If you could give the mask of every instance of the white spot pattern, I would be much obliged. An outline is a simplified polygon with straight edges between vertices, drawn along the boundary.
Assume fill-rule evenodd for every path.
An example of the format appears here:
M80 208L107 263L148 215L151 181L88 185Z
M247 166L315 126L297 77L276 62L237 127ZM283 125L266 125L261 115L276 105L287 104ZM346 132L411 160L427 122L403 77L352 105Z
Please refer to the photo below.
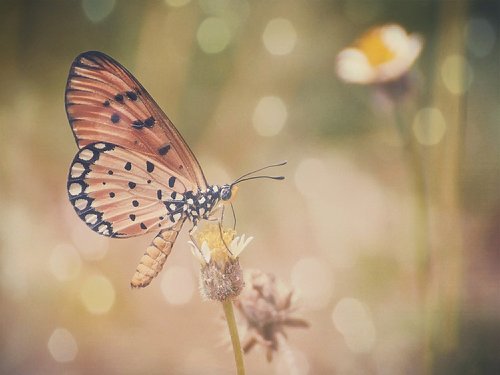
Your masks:
M74 196L78 195L82 193L82 185L78 183L72 183L69 188L69 193L73 196Z
M88 161L92 159L94 157L94 153L92 150L88 149L83 149L79 154L79 158L84 161Z
M77 209L82 210L83 210L88 207L89 201L86 199L80 198L76 200L74 204Z
M80 162L79 164L78 162L74 164L71 169L71 178L78 178L82 177L82 176L85 171L84 167Z
M89 224L96 224L98 218L96 214L89 214L85 216L85 221Z

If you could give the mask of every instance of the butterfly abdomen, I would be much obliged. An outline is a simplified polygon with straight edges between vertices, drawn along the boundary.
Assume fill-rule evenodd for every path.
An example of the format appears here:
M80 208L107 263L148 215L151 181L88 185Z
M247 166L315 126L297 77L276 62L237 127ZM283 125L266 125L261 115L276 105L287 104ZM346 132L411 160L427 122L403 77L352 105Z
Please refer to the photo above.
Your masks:
M150 246L148 246L137 267L131 282L131 287L146 287L151 281L161 270L167 258L171 251L179 232L182 227L184 219L178 221L175 225L167 230L160 231L153 240Z

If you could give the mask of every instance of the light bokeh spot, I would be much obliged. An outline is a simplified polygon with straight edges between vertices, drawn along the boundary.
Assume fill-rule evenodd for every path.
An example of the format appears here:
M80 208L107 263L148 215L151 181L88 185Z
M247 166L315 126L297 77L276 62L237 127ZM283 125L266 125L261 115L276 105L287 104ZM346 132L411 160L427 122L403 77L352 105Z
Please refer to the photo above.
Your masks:
M115 0L82 0L82 6L85 14L90 21L97 23L103 20L112 12L115 5Z
M49 267L52 274L60 281L64 281L73 279L77 276L80 271L81 267L81 261L80 256L76 248L71 245L67 244L60 244L53 249L49 259Z
M306 309L313 310L317 310L325 307L329 302L332 295L334 285L333 274L331 270L324 261L314 257L301 258L293 267L291 273L291 283L297 291L301 301L301 305Z
M64 363L65 362L69 362L74 360L78 352L78 348L77 343L75 339L71 333L67 330L63 328L56 328L53 332L49 338L48 343L48 349L51 355L55 361Z
M104 236L94 235L90 232L88 227L84 225L78 220L78 225L73 225L71 231L71 237L75 246L84 260L92 261L101 260L106 255L109 248L109 238Z
M191 272L184 267L172 265L164 271L161 281L161 288L164 298L170 303L176 305L180 305L188 303L192 298L195 288L195 284Z
M322 176L328 176L328 170L325 164L322 160L313 158L306 158L301 161L296 168L294 178L295 184L298 190L302 193L305 198L309 198L314 201L316 198L314 194L311 194L311 181L317 181Z
M181 7L189 3L191 1L189 0L165 0L166 4L172 7Z
M443 82L447 89L453 94L463 94L470 86L473 80L473 71L471 66L463 56L459 55L449 55L444 60L440 69Z
M285 55L290 53L295 47L297 39L297 33L293 25L289 20L282 18L276 18L269 21L263 33L262 37L265 48L273 55Z
M287 109L282 99L275 96L268 96L260 99L254 110L252 119L254 128L259 135L268 137L277 135L283 128L288 116Z
M413 123L413 131L415 136L419 143L428 146L436 145L442 140L446 130L446 122L440 110L433 107L420 109L415 116Z
M115 300L115 291L113 286L109 280L106 277L98 275L94 275L87 278L82 286L80 296L85 307L91 314L106 314L112 307Z
M311 367L308 359L305 353L299 350L291 347L289 351L282 351L281 355L276 355L275 366L275 375L306 375L310 373L310 369ZM289 368L291 363L293 363L293 369ZM283 341L286 341L286 338L283 338ZM277 346L280 347L280 342ZM287 358L287 356L290 357L292 358Z
M483 18L473 18L468 21L466 28L468 38L467 39L467 48L476 57L480 58L488 56L493 50L497 38L495 30L489 21Z
M200 25L197 32L197 40L200 47L205 53L214 54L221 52L227 47L231 39L231 31L223 19L216 17L208 17Z
M346 344L351 351L358 353L365 353L371 351L376 341L376 334L375 327L372 321L371 314L365 305L360 301L354 298L343 298L338 302L333 311L332 315L332 319L335 327L344 337Z

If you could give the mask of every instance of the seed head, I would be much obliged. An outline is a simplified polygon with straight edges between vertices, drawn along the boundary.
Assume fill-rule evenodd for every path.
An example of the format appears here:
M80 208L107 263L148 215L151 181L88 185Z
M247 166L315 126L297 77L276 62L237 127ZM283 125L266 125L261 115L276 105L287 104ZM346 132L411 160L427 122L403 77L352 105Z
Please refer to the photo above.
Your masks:
M294 311L293 300L293 291L285 286L272 275L258 270L245 271L245 281L246 287L240 295L235 301L235 305L240 313L242 322L247 330L242 343L244 352L247 352L257 344L261 345L265 348L268 361L272 360L273 352L278 351L279 335L286 337L285 331L285 327L307 327L310 325L304 320L292 317L291 315Z
M191 246L193 253L200 262L201 266L200 275L200 290L203 296L207 299L219 301L223 301L238 296L244 286L244 282L241 268L239 262L239 255L252 239L252 237L245 239L245 236L236 237L236 232L232 229L226 229L214 224L210 224L195 234L195 242L188 242Z

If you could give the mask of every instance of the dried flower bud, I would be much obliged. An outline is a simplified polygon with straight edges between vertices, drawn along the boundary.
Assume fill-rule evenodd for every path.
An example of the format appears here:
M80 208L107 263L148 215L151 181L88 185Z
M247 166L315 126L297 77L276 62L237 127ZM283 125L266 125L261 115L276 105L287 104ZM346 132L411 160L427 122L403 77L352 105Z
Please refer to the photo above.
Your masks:
M265 348L268 361L271 361L273 353L278 350L279 341L286 336L284 330L285 326L292 327L308 327L309 325L306 321L296 318L290 316L294 310L293 303L293 290L286 287L280 282L275 279L274 275L264 273L258 270L254 270L245 272L245 279L246 287L235 302L235 305L240 313L242 322L245 326L246 330L242 345L245 352L247 352L258 343ZM281 339L279 335L283 336Z
M240 237L236 237L236 233L233 229L220 228L218 225L210 224L195 234L196 243L189 242L192 248L193 254L197 257L201 264L200 277L200 289L203 296L209 300L224 301L229 298L233 298L239 295L244 286L243 276L238 257L252 239L252 237L245 239L244 234Z

